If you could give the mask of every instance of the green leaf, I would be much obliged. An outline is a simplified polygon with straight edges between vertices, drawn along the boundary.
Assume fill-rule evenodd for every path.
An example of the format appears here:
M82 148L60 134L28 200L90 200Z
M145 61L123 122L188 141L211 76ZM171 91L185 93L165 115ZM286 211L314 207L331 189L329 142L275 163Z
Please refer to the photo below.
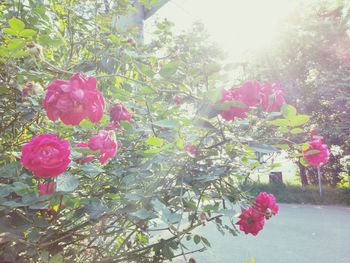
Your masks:
M211 247L211 245L209 241L204 237L202 235L201 239L204 244L209 247Z
M25 26L24 22L17 18L14 17L9 20L9 24L11 28L19 32L20 31L22 31L25 27Z
M293 134L297 134L305 132L300 128L293 128L290 132Z
M31 29L26 29L22 30L19 34L19 36L26 37L31 37L35 36L37 32L35 30Z
M273 145L276 147L283 150L289 150L290 148L288 144L276 144L278 145Z
M70 174L66 173L63 174L58 176L57 179L57 187L56 191L59 192L59 191L64 192L73 192L79 185L79 180L74 176Z
M167 119L163 120L162 120L154 122L153 124L160 127L165 128L179 128L180 126L179 122L175 120Z
M307 161L306 162L305 158L301 157L302 158L299 158L300 163L305 167L308 167L309 165Z
M147 142L147 144L158 147L160 147L164 144L164 140L158 137L149 137L146 142Z
M14 39L10 41L9 41L8 45L8 49L12 51L23 48L25 45L25 41L21 39Z
M291 106L293 105L284 104L284 106L282 108L282 112L283 116L287 119L291 119L295 116L296 116L297 111L296 111L295 107Z
M305 144L301 144L301 150L304 151L308 149L309 148L309 144L307 143L303 143Z
M310 117L311 116L305 115L296 115L298 116L294 116L291 120L290 118L290 126L296 127L294 126L300 126L304 124L309 121Z
M305 153L305 156L313 155L318 153L321 151L317 150L313 149L314 150L310 150Z
M288 133L289 131L290 130L286 127L282 127L282 126L278 128L278 132L279 131L283 133Z
M96 165L92 164L85 164L80 166L81 170L85 171L84 172L84 175L91 178L97 176L97 175L102 173L105 172L104 169L101 168Z
M193 239L195 243L196 244L197 244L201 241L201 237L199 235L195 235Z
M243 102L239 101L225 101L227 102L218 103L214 104L214 109L219 110L225 110L231 108L229 107L234 107L245 108L246 106Z
M271 125L278 126L285 126L285 127L289 126L289 121L286 119L277 119L273 120L269 122Z
M163 78L168 78L174 75L178 69L179 66L181 62L179 61L172 61L162 67L159 73Z
M61 253L59 253L50 258L49 263L63 263L64 261L63 257Z
M153 214L144 208L142 208L134 212L130 213L130 215L134 216L140 219L140 220L144 220L153 216Z

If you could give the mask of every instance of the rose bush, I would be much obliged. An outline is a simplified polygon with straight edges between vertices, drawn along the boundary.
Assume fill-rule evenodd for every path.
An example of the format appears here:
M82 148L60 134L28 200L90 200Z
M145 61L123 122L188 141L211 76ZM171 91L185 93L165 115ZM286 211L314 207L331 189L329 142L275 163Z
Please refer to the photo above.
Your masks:
M289 152L292 158L304 158L305 143L293 142L296 136L303 137L308 131L306 124L310 117L297 113L295 108L285 103L282 87L274 82L262 84L257 80L228 79L221 61L223 57L217 49L209 44L203 28L196 24L192 32L176 37L171 32L171 24L166 21L158 24L153 40L147 45L130 43L130 36L115 30L112 18L128 12L132 5L127 0L123 6L115 1L105 1L103 7L97 1L72 2L66 5L54 0L54 4L28 2L28 6L9 4L1 18L4 46L0 49L1 77L6 86L2 104L1 145L4 153L1 160L0 191L0 221L8 227L8 242L1 243L0 261L15 262L41 261L50 262L161 262L195 251L210 247L210 241L200 234L193 234L193 229L214 223L219 231L237 235L239 230L255 235L262 230L266 220L279 212L274 196L263 192L254 199L240 189L240 184L248 181L253 170L274 168L274 164L259 162L250 143L259 142L274 145ZM27 96L16 87L23 87L27 83L48 87L43 98L40 93ZM225 222L222 218L227 217L233 222L237 203L243 207L237 224ZM34 45L36 40L43 48L39 54L27 49L27 44ZM191 241L194 249L184 247L184 240ZM26 169L19 165L20 150L23 145L21 162ZM14 18L12 10L20 14ZM100 162L94 161L97 155Z

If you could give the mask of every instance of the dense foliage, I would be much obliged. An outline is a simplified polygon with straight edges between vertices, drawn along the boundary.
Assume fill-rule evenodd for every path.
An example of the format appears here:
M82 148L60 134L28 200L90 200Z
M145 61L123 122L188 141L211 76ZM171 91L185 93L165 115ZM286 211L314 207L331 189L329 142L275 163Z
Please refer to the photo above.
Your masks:
M255 234L263 228L264 220L279 211L273 196L263 193L254 200L239 189L239 183L258 169L275 167L272 163L262 164L257 160L250 142L277 144L279 148L292 147L294 157L306 162L303 156L316 155L318 165L325 161L323 152L311 148L303 129L310 116L298 113L293 106L285 104L283 89L274 79L261 79L264 83L243 80L243 85L236 80L229 80L221 62L222 54L208 42L202 26L197 24L191 33L174 36L167 21L158 24L152 42L146 46L136 41L131 31L126 34L118 31L115 21L132 7L128 1L49 1L6 2L1 4L0 91L2 97L0 105L1 165L0 184L0 244L1 248L0 261L6 262L66 262L159 262L179 256L186 258L186 252L210 247L210 239L192 234L192 230L209 223L216 224L218 231L237 235L236 203L246 208L240 217L240 229ZM288 137L296 134L304 140L287 145ZM247 229L253 217L259 222L259 228ZM194 246L186 248L183 240L194 242ZM231 221L224 221L222 217L229 217Z
M270 49L266 49L260 54L248 60L245 74L252 78L269 79L279 79L285 88L287 101L293 104L302 112L311 116L312 121L310 127L324 137L327 143L333 145L331 161L323 167L323 183L334 186L340 183L349 186L350 162L349 163L350 141L350 81L349 77L350 69L349 58L350 36L350 5L348 1L306 1L283 22L280 32L272 44ZM304 185L317 183L317 170L310 168L306 171L303 165L297 161L300 169L301 181ZM294 140L299 142L304 139L296 137Z

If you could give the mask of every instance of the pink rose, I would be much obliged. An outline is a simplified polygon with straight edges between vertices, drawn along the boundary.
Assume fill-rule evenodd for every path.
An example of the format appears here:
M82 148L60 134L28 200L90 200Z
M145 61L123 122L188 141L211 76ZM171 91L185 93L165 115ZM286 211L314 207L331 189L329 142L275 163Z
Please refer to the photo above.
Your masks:
M21 161L22 165L33 172L35 176L40 177L52 177L57 176L62 173L66 170L70 162L69 154L70 156L69 142L65 140L62 140L57 136L53 134L43 134L32 138L29 143L25 144L22 149Z
M98 135L93 136L89 139L88 143L80 143L76 146L81 147L87 147L95 151L99 150L100 152L100 157L99 159L101 164L104 164L109 158L113 158L117 153L118 144L115 138L115 134L114 131L111 131L101 130Z
M239 225L240 229L240 230L245 232L245 234L249 234L249 233L255 236L263 229L264 225L264 215L254 207L250 207L247 209L242 209L242 212L240 216L239 215L240 220L235 224Z
M314 139L310 142L308 142L309 146L308 150L303 151L304 158L305 158L309 165L314 166L319 166L327 162L328 162L330 154L327 144L324 144L322 138L321 139L317 139L313 136ZM319 152L312 153L313 149Z
M103 115L104 105L104 98L96 86L97 85L97 81L95 77L84 78L80 73L76 73L68 80L54 80L48 87L45 98L43 102L43 106L45 109L50 120L55 121L60 118L65 125L78 125L85 118L89 118L91 122L95 123L99 122Z
M120 103L117 103L112 105L109 111L110 113L110 120L116 123L118 123L121 121L131 121L131 117L132 117L128 110L124 105Z
M52 182L47 183L47 182L45 183L40 183L38 186L39 192L39 196L42 196L48 194L53 194L55 191L56 187L56 183Z
M249 107L252 107L257 105L260 104L261 99L260 96L261 85L258 81L254 80L249 80L242 84L239 88L234 91L235 95L235 97Z
M200 153L200 152L196 146L190 144L186 144L184 150L185 148L185 150L191 157L195 157L199 155Z
M247 117L247 113L249 109L248 107L237 107L233 106L225 110L220 111L220 116L221 114L222 118L228 121L234 120L234 118L238 117L242 119L246 118ZM235 91L233 90L228 90L222 89L221 94L221 98L220 102L234 101L238 101L241 99L241 95Z
M174 101L176 105L178 105L182 104L183 99L179 96L175 96Z
M279 111L281 107L285 102L284 96L284 92L283 88L279 84L275 82L271 83L267 82L262 85L261 92L261 105L263 110L267 112Z
M267 193L265 192L261 192L255 199L255 203L254 207L264 215L266 219L269 219L272 215L276 215L278 213L279 209L279 207L277 203L276 204L275 196L272 194Z

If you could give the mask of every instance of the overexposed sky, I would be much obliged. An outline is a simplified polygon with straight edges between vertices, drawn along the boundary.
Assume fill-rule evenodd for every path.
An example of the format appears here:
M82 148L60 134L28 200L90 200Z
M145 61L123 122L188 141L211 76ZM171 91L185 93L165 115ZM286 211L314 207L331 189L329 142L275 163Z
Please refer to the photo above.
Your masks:
M151 26L156 19L161 19L166 18L176 24L174 30L178 32L190 29L193 22L200 21L204 24L213 40L223 49L228 53L229 57L232 61L240 61L244 55L252 51L257 51L269 46L271 42L275 38L282 19L288 15L293 9L298 4L299 0L203 0L170 0L167 4L160 9L157 14L146 21L145 28L146 36L148 31L151 31Z

